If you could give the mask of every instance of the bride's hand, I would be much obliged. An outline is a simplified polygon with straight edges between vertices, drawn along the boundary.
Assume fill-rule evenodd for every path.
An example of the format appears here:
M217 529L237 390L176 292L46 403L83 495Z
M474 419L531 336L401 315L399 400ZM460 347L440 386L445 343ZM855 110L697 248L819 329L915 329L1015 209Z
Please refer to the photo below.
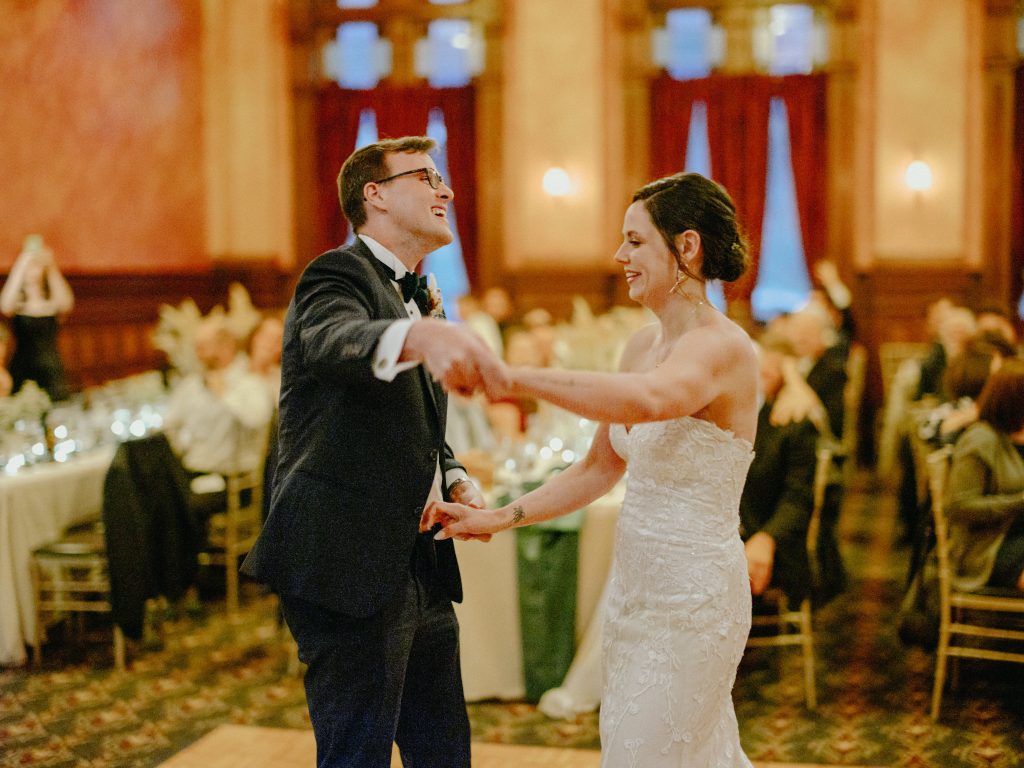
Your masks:
M511 369L502 361L498 360L496 365L488 370L482 370L483 386L486 396L491 403L508 397L511 390L512 376Z
M464 540L487 537L509 526L504 515L498 510L474 508L463 504L435 501L428 505L423 514L420 524L420 531L429 531L437 524L443 528L433 537L438 540L453 538Z

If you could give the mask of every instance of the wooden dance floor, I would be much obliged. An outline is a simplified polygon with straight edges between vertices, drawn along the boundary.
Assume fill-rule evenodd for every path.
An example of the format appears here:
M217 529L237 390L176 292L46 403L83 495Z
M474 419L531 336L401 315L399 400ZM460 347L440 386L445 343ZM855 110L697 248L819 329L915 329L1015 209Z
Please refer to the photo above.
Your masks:
M160 768L286 768L310 768L315 765L315 747L312 731L224 725L217 728L163 764ZM566 749L473 743L473 768L599 768L599 753L591 750ZM757 768L823 768L820 766L769 763L756 763ZM391 768L401 768L401 763L396 752Z

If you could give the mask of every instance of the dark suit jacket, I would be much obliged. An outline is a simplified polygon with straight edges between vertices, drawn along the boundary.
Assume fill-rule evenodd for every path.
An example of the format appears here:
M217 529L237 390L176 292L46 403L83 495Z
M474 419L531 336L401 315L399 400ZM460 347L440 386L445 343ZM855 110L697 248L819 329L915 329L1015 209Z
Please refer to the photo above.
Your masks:
M825 409L833 436L838 440L842 437L844 425L844 392L847 379L846 365L849 348L843 345L833 345L825 350L812 367L806 377L807 383L820 399Z
M748 473L740 504L742 535L744 541L760 531L768 532L776 541L775 559L771 584L780 587L792 601L797 602L805 596L810 585L810 572L806 544L806 534L813 506L813 488L818 432L807 419L782 426L771 425L769 419L772 403L766 403L760 411L754 447L754 458Z
M389 271L358 238L353 245L326 252L311 263L300 277L285 320L276 467L269 516L258 541L241 569L281 594L292 595L357 618L375 613L408 575L421 514L431 487L439 457L442 473L458 465L444 440L447 397L420 365L397 376L391 383L376 379L370 366L380 336L395 320L408 317ZM439 576L452 600L461 601L462 589L452 541L427 542Z
M111 600L114 620L129 638L142 637L146 600L161 595L177 601L194 582L198 567L197 557L202 539L203 521L194 519L189 508L188 477L163 433L120 443L105 479L102 513L111 586Z

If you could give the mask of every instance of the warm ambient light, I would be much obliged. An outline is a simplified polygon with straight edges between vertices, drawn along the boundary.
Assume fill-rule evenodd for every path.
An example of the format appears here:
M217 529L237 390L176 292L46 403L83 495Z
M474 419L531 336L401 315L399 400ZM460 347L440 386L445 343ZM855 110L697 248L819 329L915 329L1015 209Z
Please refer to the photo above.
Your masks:
M932 171L929 165L922 161L913 161L907 167L904 176L904 180L907 187L916 192L920 192L925 191L931 188L933 181L933 176Z
M558 167L552 167L547 170L543 176L542 185L543 189L548 196L559 197L570 195L573 186L571 177L565 169Z

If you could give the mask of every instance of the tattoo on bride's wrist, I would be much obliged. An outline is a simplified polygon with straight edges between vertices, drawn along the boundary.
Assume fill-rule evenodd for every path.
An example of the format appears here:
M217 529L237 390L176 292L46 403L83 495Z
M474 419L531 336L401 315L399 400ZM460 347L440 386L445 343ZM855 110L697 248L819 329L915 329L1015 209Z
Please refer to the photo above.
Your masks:
M519 523L524 519L525 515L525 511L521 505L516 505L513 509L512 521L510 522L513 526Z

